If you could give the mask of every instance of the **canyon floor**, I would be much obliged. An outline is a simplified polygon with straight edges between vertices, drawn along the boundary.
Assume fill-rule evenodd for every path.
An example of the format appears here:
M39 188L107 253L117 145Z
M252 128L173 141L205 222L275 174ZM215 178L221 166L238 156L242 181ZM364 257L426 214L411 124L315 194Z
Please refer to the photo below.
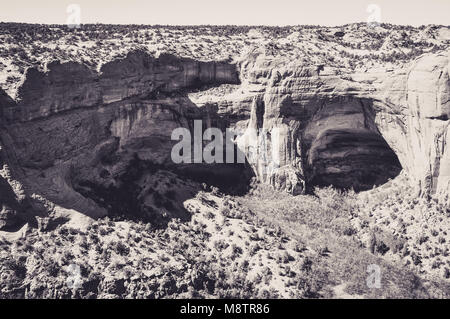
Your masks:
M217 188L207 187L183 203L190 216L188 221L172 220L165 228L155 227L150 224L118 217L83 222L83 216L76 212L67 214L66 222L50 230L24 226L14 232L0 232L0 297L5 298L275 298L450 298L449 211L435 203L419 200L405 184L404 175L380 187L363 193L343 192L330 188L316 189L315 194L294 196L274 190L269 186L254 182L249 192L242 196L223 195ZM381 271L381 288L368 288L369 265L378 265Z

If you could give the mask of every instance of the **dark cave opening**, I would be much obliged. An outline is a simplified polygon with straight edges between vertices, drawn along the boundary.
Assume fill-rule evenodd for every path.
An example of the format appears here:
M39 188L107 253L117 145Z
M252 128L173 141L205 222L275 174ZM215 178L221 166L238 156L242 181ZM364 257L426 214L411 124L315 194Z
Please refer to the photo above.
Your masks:
M128 164L121 174L113 177L114 185L103 183L101 178L83 179L74 178L71 182L75 190L84 196L91 199L107 210L109 216L113 218L139 220L152 223L154 227L165 227L170 219L177 218L184 221L190 219L190 213L186 211L184 204L186 200L194 197L199 191L204 189L202 184L217 188L222 193L232 195L242 195L248 191L251 179L254 175L248 163L194 164L172 165L164 165L142 160L135 156ZM111 180L111 176L107 176L107 180Z
M308 185L310 190L317 186L319 187L332 186L343 190L352 189L358 192L368 190L383 184L394 178L401 172L402 168L397 156L384 139L378 132L367 130L360 130L352 129L344 130L329 130L321 134L320 138L315 140L309 152L307 166L309 174Z
M250 187L251 179L255 176L253 171L248 163L238 163L234 164L226 163L221 163L219 164L212 164L188 165L179 167L175 171L179 176L190 179L197 182L206 184L209 186L217 187L219 191L225 194L238 196L246 194Z
M216 187L221 193L234 196L240 196L245 194L249 191L252 178L256 176L244 153L238 147L236 143L230 140L226 140L222 145L223 150L222 155L217 162L207 163L204 158L202 163L194 163L193 159L190 163L183 163L172 165L170 169L180 177L213 187ZM212 126L221 127L223 132L227 126L222 121L212 120ZM225 139L229 139L229 135L225 135ZM215 156L215 148L211 153ZM201 129L204 133L205 126ZM204 141L201 147L205 147ZM194 149L194 144L191 148Z

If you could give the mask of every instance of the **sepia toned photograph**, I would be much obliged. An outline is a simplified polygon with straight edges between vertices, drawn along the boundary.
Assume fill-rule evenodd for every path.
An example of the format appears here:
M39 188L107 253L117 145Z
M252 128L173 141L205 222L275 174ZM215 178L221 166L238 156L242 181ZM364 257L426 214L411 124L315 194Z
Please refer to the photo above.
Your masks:
M160 1L16 0L2 2L0 14L0 299L168 299L178 301L167 307L181 318L232 318L234 314L277 317L276 301L314 299L450 299L450 0L406 1L373 0L369 1L294 0Z

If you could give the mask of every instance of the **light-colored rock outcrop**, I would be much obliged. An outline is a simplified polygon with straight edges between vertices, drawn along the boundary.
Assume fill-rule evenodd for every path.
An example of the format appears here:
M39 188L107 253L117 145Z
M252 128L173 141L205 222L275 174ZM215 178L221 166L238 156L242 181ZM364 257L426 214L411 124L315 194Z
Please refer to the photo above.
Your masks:
M286 182L280 184L279 180L285 180L285 170L291 167L296 173L286 187L291 190L300 175L303 182L297 183L301 189L305 183L360 187L364 188L381 183L387 177L395 177L399 171L397 156L401 165L418 185L422 194L435 195L443 199L448 198L450 162L448 156L449 104L449 51L440 54L423 56L404 68L396 71L340 75L336 70L319 67L303 66L293 63L286 65L257 56L242 65L243 82L249 93L255 95L248 127L263 128L262 134L266 134L267 145L277 145L278 149L274 150L269 149L268 153L275 154L282 169L266 175L261 167L266 165L260 161L255 163L255 171L261 179L283 188ZM278 140L275 144L269 136L277 136Z
M377 92L377 101L373 104L380 109L376 116L375 121L381 133L395 151L403 167L412 179L416 181L422 193L426 195L435 195L441 198L448 198L450 191L449 175L450 161L448 146L449 141L450 115L450 109L449 92L450 88L449 69L449 56L448 52L443 54L423 56L416 61L404 73L397 76L393 75Z

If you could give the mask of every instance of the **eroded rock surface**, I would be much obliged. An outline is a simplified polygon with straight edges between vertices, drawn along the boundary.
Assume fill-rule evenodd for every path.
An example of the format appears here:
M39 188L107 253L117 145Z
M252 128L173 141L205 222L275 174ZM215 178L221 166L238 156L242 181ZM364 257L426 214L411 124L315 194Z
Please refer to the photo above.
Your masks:
M333 184L337 186L365 189L395 177L403 167L419 187L423 194L436 196L448 201L450 162L448 158L449 104L449 59L448 52L435 55L425 55L398 71L371 72L341 76L335 69L297 65L293 62L286 65L259 55L242 64L243 82L255 97L251 107L249 126L261 128L269 142L269 153L276 157L281 167L291 168L297 173L289 183L276 183L278 171L266 174L266 163L256 162L255 170L260 178L277 186L297 189L291 186L300 175L305 184ZM271 135L279 137L277 143L271 142ZM286 175L282 169L280 175Z
M149 187L150 181L160 180L162 184L179 174L189 172L188 177L210 176L208 182L227 179L228 185L245 183L254 173L261 181L295 194L303 193L316 185L327 185L364 190L395 177L403 167L423 194L435 196L447 202L450 191L450 153L448 146L450 125L449 60L448 53L426 55L396 71L373 71L343 75L336 69L271 58L255 50L236 65L219 62L202 62L165 55L155 58L143 52L132 52L126 58L105 64L98 73L77 63L50 63L47 74L31 69L19 93L20 99L17 103L4 94L0 96L2 115L1 143L3 147L3 164L9 164L14 180L20 181L27 196L38 194L64 208L73 209L93 217L102 216L113 210L125 214L128 206L134 215L156 219L151 207L167 189L157 185ZM172 147L171 132L178 127L193 129L194 119L202 119L206 127L233 128L242 132L235 142L246 155L251 165L213 164L174 165L170 157ZM181 185L173 201L181 201L196 188L192 185ZM10 200L2 188L1 194L2 216L9 214ZM167 207L167 211L178 217L183 217L182 208ZM262 143L266 151L253 156ZM1 179L1 185L7 186L7 180Z

